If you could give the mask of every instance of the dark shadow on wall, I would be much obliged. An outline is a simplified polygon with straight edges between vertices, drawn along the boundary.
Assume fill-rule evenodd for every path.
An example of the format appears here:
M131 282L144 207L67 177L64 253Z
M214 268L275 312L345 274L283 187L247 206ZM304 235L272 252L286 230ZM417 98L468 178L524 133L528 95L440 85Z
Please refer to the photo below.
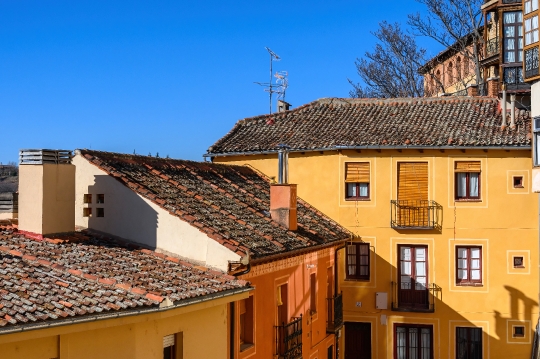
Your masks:
M119 238L140 244L154 250L157 246L158 213L136 193L111 176L105 175L94 176L94 184L88 187L87 194L91 194L91 202L87 206L93 210L88 221L88 227L90 230L110 235Z

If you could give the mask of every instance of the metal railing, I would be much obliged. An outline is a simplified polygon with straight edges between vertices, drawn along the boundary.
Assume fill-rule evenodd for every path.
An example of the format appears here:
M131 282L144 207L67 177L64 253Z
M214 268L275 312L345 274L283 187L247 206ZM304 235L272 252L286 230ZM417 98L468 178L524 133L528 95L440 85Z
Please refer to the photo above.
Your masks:
M18 194L16 193L12 193L6 192L8 193L0 193L0 213L18 213Z
M279 326L275 326L276 338L276 354L279 359L302 359L302 315L299 317L293 317L291 322L287 324L283 323Z
M434 283L429 283L426 288L422 284L409 282L396 282L392 281L392 297L391 310L396 311L421 312L435 312L435 299L438 298L442 300L442 288ZM409 292L417 292L412 294Z
M391 200L391 227L395 229L435 229L440 230L442 227L442 206L433 200Z
M327 311L328 315L327 320L327 333L334 333L343 326L343 304L342 295L341 293L331 298L327 298Z
M495 37L488 40L487 40L485 48L485 58L495 55L499 53L499 37Z

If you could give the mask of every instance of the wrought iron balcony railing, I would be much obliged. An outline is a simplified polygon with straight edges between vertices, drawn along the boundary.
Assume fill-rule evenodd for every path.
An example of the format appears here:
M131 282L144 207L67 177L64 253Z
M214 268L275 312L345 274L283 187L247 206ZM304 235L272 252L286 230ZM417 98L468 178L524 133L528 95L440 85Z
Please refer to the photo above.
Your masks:
M391 200L391 227L395 229L432 229L441 230L442 226L442 206L433 200Z
M442 301L442 288L434 283L429 283L427 285L415 282L411 277L410 280L406 282L396 282L392 281L392 298L391 309L394 311L421 312L435 312L435 299L440 297Z
M302 359L302 315L299 317L293 317L291 321L287 324L283 323L279 326L275 326L276 342L276 355L281 359Z
M328 315L327 320L327 330L326 328L327 333L334 333L338 330L343 326L343 306L342 295L341 293L332 298L327 298L327 311Z
M485 58L495 55L499 53L499 37L495 37L488 40L487 39L485 50Z

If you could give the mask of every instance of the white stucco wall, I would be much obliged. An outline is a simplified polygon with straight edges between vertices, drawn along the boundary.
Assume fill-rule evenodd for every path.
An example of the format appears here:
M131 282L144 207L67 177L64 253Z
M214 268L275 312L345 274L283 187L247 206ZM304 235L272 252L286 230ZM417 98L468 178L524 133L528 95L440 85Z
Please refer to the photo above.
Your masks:
M196 261L206 266L226 271L229 260L237 260L241 257L220 244L186 222L168 212L130 189L108 174L89 162L82 156L77 153L73 160L76 170L76 187L75 216L76 225L82 227L106 233L154 248L160 251L167 252ZM83 217L83 210L86 207L92 208L92 217ZM84 204L84 194L92 194L92 204ZM96 204L97 194L104 194L104 204ZM104 217L97 217L97 208L104 208Z

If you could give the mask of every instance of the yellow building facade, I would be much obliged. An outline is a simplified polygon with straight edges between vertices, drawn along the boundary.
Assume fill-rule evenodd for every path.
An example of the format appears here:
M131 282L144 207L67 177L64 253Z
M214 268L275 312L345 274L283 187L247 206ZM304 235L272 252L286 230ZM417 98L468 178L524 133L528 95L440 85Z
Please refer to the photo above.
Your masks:
M346 249L339 252L339 281L344 303L345 334L342 339L347 338L347 324L356 331L353 323L368 323L371 347L364 346L362 350L371 352L371 358L392 358L397 348L397 330L401 323L428 327L431 337L430 347L434 358L456 358L457 328L481 328L481 348L484 358L522 358L530 354L534 329L538 315L538 245L537 196L530 191L531 154L527 151L481 150L424 150L384 150L379 152L375 150L345 151L290 154L290 182L298 184L298 195L306 200L357 235L349 244L364 243L369 246L369 277L364 279L347 279ZM392 228L392 200L398 200L400 167L412 163L417 165L418 179L423 164L427 170L427 198L439 205L438 222L431 229L429 223L411 223L425 228ZM409 308L400 306L400 290L396 284L405 264L399 259L402 248L426 249L425 266L429 308ZM480 166L479 199L455 199L457 171L460 163L474 163ZM369 198L354 200L347 198L347 167L357 163L367 164L369 173ZM480 279L473 283L458 283L458 249L472 249L480 253ZM277 160L274 156L216 157L214 161L250 165L270 176L276 176ZM387 298L386 305L377 305L377 293Z

